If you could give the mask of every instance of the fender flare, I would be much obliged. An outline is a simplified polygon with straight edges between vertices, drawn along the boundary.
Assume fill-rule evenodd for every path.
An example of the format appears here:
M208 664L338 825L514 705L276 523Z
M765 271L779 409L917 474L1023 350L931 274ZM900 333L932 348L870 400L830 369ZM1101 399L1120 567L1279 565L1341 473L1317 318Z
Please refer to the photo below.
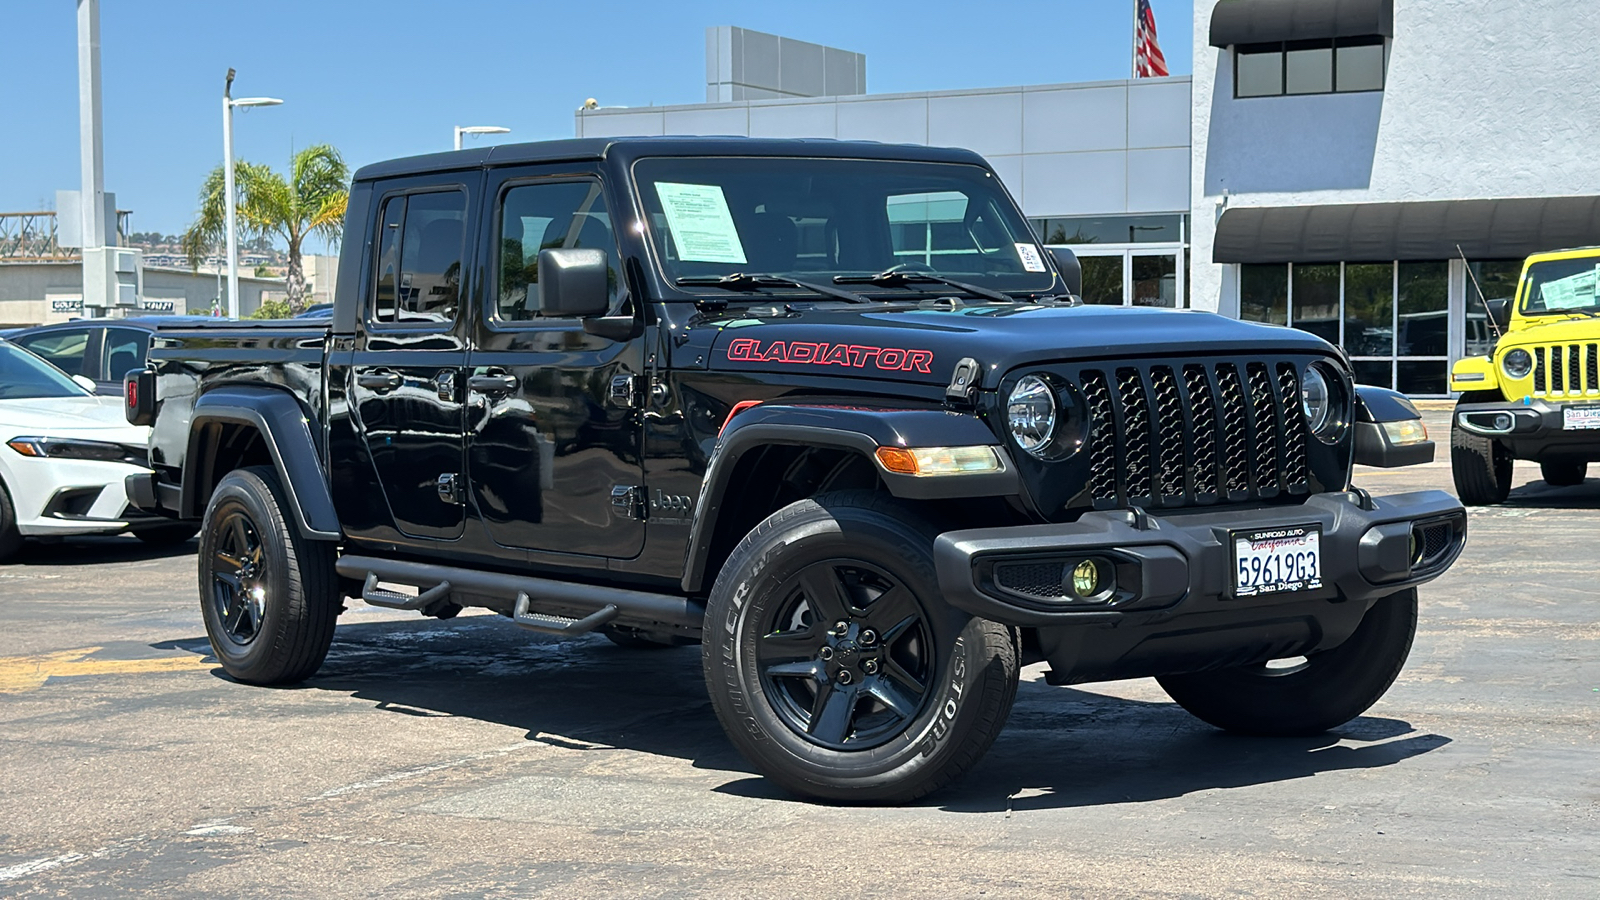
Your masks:
M729 483L745 453L771 444L851 450L872 461L877 447L993 446L1003 466L1000 472L940 476L931 478L891 473L874 463L874 469L895 497L912 500L951 499L1015 495L1021 492L1020 478L1010 455L992 430L974 415L933 407L902 409L855 407L845 405L765 403L736 412L725 425L709 457L691 529L682 583L684 590L693 594L701 589L718 518Z
M203 438L207 426L218 423L242 424L253 427L260 435L271 456L302 536L315 540L340 540L342 534L307 412L296 398L284 390L266 387L235 385L218 387L202 395L193 406L186 458L186 472L182 482L181 510L187 518L200 518L210 498L198 496L196 463L210 464L204 455Z

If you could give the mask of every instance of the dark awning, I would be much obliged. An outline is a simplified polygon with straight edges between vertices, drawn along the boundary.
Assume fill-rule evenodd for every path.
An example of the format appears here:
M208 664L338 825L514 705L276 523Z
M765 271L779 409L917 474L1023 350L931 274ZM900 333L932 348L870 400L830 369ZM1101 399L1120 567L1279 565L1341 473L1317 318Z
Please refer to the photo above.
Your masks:
M1407 260L1434 260L1456 257L1459 250L1474 259L1521 258L1538 251L1600 244L1600 196L1561 197L1326 205L1226 209L1218 223L1212 261L1219 263L1256 263Z
M1213 10L1210 26L1210 45L1220 47L1242 44L1371 35L1393 36L1393 0L1221 0Z

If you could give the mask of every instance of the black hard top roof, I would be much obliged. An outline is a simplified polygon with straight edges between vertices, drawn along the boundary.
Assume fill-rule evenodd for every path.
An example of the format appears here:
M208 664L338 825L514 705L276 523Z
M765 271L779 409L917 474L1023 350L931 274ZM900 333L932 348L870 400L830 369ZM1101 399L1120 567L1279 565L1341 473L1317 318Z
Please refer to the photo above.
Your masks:
M355 181L464 169L530 163L604 159L621 155L629 159L651 156L775 156L880 159L937 162L982 163L982 158L968 150L918 145L824 139L774 139L727 136L654 136L634 137L585 138L501 145L394 159L363 166L354 174Z

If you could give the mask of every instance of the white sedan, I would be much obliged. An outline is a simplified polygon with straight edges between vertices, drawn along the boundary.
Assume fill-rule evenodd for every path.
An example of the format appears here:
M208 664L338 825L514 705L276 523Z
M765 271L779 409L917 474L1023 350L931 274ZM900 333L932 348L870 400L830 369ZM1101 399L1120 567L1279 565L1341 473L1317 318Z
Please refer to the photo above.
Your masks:
M128 424L117 398L99 397L49 364L14 345L0 339L0 495L0 561L14 555L26 538L55 538L78 535L131 533L150 543L179 543L194 535L194 527L147 516L130 506L123 482L127 476L146 472L148 428Z

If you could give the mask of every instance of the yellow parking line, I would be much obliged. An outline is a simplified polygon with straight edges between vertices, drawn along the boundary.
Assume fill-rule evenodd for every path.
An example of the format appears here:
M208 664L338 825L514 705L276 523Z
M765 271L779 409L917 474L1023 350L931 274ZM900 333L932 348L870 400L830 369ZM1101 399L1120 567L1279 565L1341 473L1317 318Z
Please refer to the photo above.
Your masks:
M97 646L37 655L0 658L0 694L30 692L42 687L50 677L133 674L205 670L215 667L216 663L203 656L189 655L173 657L125 660L84 658L103 648Z

